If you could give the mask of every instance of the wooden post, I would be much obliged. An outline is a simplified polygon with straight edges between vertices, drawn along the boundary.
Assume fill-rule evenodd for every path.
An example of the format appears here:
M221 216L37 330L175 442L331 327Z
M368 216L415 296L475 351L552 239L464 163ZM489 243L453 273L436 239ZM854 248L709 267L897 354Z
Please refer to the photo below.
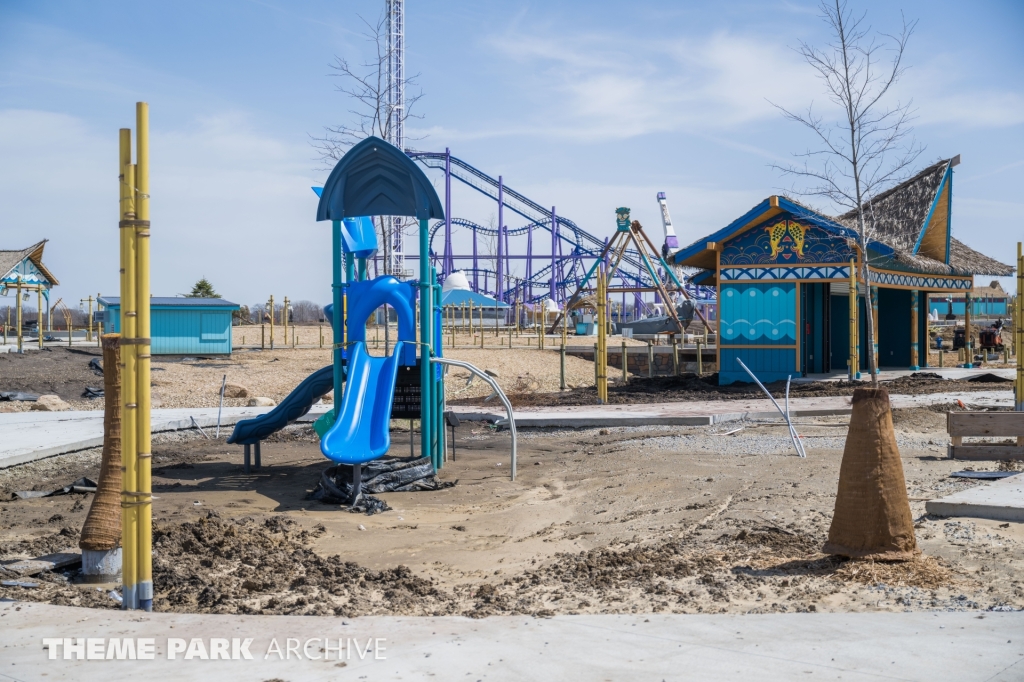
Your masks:
M261 350L264 350L266 347L266 325L263 323L261 323Z
M920 368L919 355L919 329L918 310L920 302L920 291L915 289L911 291L911 308L910 312L911 326L910 352L911 358L910 369L917 372Z
M972 291L965 292L965 312L964 316L965 326L965 365L973 366L972 338L971 331L972 295Z
M678 339L674 334L672 340L673 352L673 375L679 375L679 348Z
M653 377L654 367L654 354L652 341L648 340L647 345L648 367L648 377L651 378Z
M566 386L565 375L566 371L566 347L564 343L560 346L560 390L565 390Z
M274 329L275 317L274 298L272 294L269 299L269 306L270 314L269 312L270 326L270 349L273 350L274 348Z
M873 338L869 341L875 360L875 367L876 373L880 373L879 366L879 350L878 337L879 333L878 318L879 311L878 304L878 286L870 285L871 311L873 322L874 333Z
M607 404L607 385L608 381L607 370L607 319L606 274L599 268L597 277L598 295L597 301L598 311L598 400L599 404ZM541 334L546 333L546 317L542 321Z
M19 275L17 280L16 293L16 303L17 345L17 353L23 353L23 323L22 314L22 285L21 276Z
M849 315L849 381L860 379L859 362L859 350L858 303L859 299L855 259L851 258L850 263L850 275L848 299Z
M628 357L627 344L624 339L621 344L621 358L622 378L623 384L628 383Z
M1024 254L1022 254L1022 242L1017 243L1017 289L1014 302L1015 304L1014 329L1016 361L1017 370L1016 374L1015 411L1024 411L1024 358L1022 358L1022 349L1024 349L1024 330L1022 326L1024 322ZM1023 444L1018 438L1018 445Z

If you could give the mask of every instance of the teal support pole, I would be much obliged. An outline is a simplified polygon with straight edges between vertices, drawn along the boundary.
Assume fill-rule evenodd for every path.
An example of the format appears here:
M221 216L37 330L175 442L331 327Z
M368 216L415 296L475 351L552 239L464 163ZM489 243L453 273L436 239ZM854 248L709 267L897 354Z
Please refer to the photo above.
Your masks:
M430 360L432 356L432 301L431 270L429 262L429 232L428 223L425 219L419 221L420 309L420 340L421 408L421 451L423 456L429 456L436 471L439 467L436 454L432 446L434 441L433 396L432 366Z
M358 271L359 281L367 281L367 262L365 258L358 258Z
M334 342L333 359L334 417L338 419L342 392L342 342L343 314L342 295L343 291L342 274L342 258L341 221L335 220L332 224L332 259L333 281L332 286L333 308L332 333Z

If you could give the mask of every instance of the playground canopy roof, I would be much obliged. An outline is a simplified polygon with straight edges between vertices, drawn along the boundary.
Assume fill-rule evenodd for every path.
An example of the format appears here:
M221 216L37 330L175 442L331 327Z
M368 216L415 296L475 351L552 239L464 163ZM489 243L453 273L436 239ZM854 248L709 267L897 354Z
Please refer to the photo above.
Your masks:
M932 165L906 181L872 198L869 206L865 208L865 220L873 227L874 233L868 247L872 261L890 260L908 269L922 273L946 275L981 275L1008 276L1015 272L1013 268L974 250L951 236L952 168L959 163L959 155ZM731 224L677 252L673 257L676 263L713 271L716 266L715 253L718 245L780 213L789 212L799 219L818 226L840 238L855 238L857 234L857 218L855 210L833 218L784 196L773 196L763 201Z
M340 220L364 216L408 216L423 220L444 218L441 202L432 184L417 164L398 148L379 138L371 136L352 147L335 166L323 187L317 211L317 220Z
M19 250L0 250L0 281L14 282L20 274L23 281L30 284L38 284L39 274L46 280L42 283L54 286L60 284L42 262L42 257L45 245L49 241L45 239L29 247ZM21 265L27 260L39 273L28 272L33 268Z
M460 289L455 289L444 293L442 297L442 306L447 306L452 305L457 306L471 303L475 306L487 308L505 308L510 307L506 303L497 301L492 297L476 292L470 290Z

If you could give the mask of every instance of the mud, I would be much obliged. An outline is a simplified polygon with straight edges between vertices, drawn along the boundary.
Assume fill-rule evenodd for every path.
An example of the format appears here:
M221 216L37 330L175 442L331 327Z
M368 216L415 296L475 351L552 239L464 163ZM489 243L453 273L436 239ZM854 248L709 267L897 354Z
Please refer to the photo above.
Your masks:
M948 477L965 464L945 459L945 433L932 428L944 415L924 409L901 411L896 423L921 559L901 564L843 560L820 553L831 519L845 424L840 417L805 420L800 427L809 455L805 461L791 455L785 427L753 422L736 434L720 435L711 427L521 431L519 476L508 480L508 434L472 424L457 428L458 456L441 470L440 479L460 483L444 490L381 494L393 510L369 518L305 499L326 466L308 426L291 429L263 445L264 470L244 475L239 449L214 440L168 440L154 445L154 577L156 610L185 612L365 615L455 615L681 612L733 612L973 610L1024 608L1024 525L981 520L936 518L924 514L924 500L984 483ZM76 547L89 495L0 501L0 562ZM74 584L71 572L39 575L37 588L0 588L0 597L117 608L104 588ZM0 491L9 492L40 476L73 480L98 464L98 453L55 458L0 472ZM397 455L408 455L407 431L392 433ZM998 469L997 463L973 462L973 469Z
M764 394L756 384L738 383L719 386L717 374L703 375L686 374L669 377L630 377L629 382L611 384L608 388L608 404L625 404L746 399L764 398ZM1012 380L991 376L987 381L947 380L933 373L922 372L882 382L891 394L919 395L955 391L973 391L1012 390ZM554 393L513 392L508 396L514 407L541 406L583 406L597 404L596 389L592 385ZM854 388L865 386L863 382L836 381L831 382L795 383L790 386L790 397L815 397L852 396ZM786 384L782 381L765 384L776 399L785 398ZM450 401L454 404L485 405L483 397Z

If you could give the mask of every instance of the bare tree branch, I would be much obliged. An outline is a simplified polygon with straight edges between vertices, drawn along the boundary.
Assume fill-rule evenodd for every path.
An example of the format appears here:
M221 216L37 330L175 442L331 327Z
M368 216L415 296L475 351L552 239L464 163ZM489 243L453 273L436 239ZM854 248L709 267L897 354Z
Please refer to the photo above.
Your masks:
M347 122L325 127L323 137L311 136L313 146L318 152L324 170L331 169L350 147L369 136L373 135L389 140L394 111L388 95L387 66L391 57L387 39L387 17L381 12L374 24L359 16L366 28L361 34L371 47L371 57L355 65L345 57L336 57L330 68L335 72L329 75L340 80L336 88L350 103ZM405 95L405 106L399 115L402 122L423 117L412 112L413 108L424 95L420 92ZM417 80L419 73L403 79L401 84L407 91L418 86Z
M912 137L912 123L915 117L912 102L888 104L890 91L907 70L904 60L907 44L917 25L904 19L899 34L880 34L882 43L865 23L866 13L855 16L844 0L822 0L820 7L822 18L832 34L832 40L823 49L802 41L796 50L821 80L828 100L842 112L832 121L815 112L813 102L804 113L797 113L771 102L789 120L798 123L810 131L817 140L818 148L794 154L803 164L772 164L773 168L793 179L792 194L824 198L837 206L855 213L857 221L857 241L862 257L862 280L866 285L870 280L866 253L875 229L871 199L906 178L923 149ZM867 331L870 339L875 337L870 297L868 297ZM877 381L875 354L869 351L869 365L873 383ZM883 59L882 50L892 51L891 60Z

